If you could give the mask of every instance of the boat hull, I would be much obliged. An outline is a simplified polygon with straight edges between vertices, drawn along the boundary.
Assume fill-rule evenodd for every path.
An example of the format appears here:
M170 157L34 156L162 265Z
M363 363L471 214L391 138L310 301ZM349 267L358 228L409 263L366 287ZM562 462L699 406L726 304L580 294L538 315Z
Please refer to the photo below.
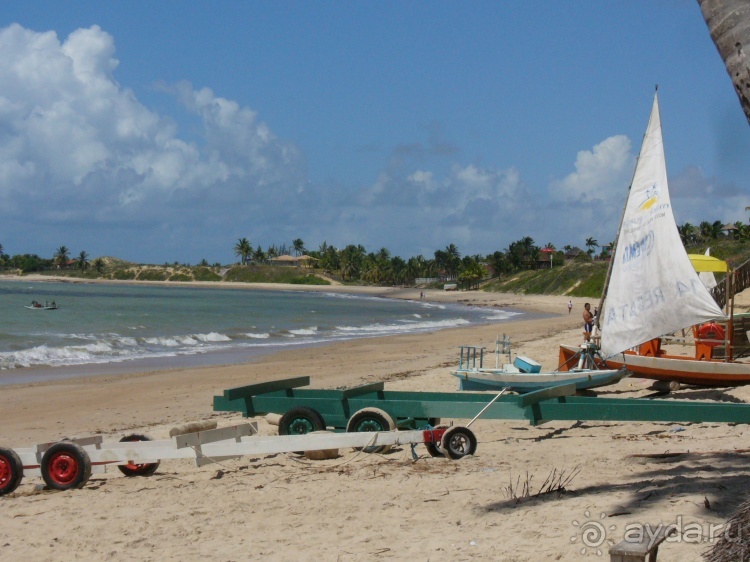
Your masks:
M733 386L750 384L750 363L730 362L715 360L701 360L684 356L673 356L665 355L657 357L649 356L643 356L631 351L627 351L606 360L605 365L610 368L619 368L623 367L637 376L654 380L675 381L683 384L705 386ZM571 357L578 351L576 347L560 346L560 357L561 363Z
M521 393L531 392L566 383L575 383L577 391L614 384L629 374L625 370L577 371L533 374L523 373L509 373L501 371L486 369L488 370L458 370L450 373L459 380L459 390L474 391L498 391L504 388Z

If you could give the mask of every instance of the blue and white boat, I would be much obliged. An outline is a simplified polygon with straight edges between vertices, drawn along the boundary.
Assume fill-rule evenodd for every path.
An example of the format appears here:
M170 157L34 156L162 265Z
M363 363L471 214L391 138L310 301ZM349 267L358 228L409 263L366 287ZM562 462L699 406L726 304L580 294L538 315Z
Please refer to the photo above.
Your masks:
M468 391L498 391L505 388L522 394L562 384L574 383L577 390L591 389L616 383L629 374L625 369L598 369L595 356L597 347L592 344L582 344L575 358L576 366L566 371L541 372L541 364L525 356L517 356L511 362L511 352L510 339L504 335L502 341L498 339L496 349L497 364L495 368L487 368L483 367L484 357L484 348L475 346L461 346L459 367L450 373L459 380L458 390ZM503 353L507 353L509 362L500 367L499 360L501 349Z

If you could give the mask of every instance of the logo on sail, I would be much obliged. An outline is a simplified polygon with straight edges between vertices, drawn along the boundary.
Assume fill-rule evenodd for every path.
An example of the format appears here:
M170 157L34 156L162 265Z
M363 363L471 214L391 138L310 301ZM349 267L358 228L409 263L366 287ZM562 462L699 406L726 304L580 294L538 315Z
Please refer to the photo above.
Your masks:
M637 212L643 212L648 210L654 206L659 201L659 197L660 189L655 182L651 187L649 187L644 191L642 195L645 199L640 204L637 208Z
M642 257L650 254L654 246L655 235L653 231L649 231L641 239L630 244L624 247L622 263L625 264Z

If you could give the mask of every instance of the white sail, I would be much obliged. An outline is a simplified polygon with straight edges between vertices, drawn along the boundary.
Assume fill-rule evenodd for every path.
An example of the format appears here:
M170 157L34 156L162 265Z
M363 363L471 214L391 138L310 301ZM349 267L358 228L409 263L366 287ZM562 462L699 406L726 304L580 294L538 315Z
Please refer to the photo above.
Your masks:
M658 100L655 95L651 114L637 163L618 238L601 324L602 329L601 346L604 356L610 356L675 330L713 319L724 319L724 315L698 277L683 247L674 218L669 195Z
M717 282L713 272L702 272L698 274L701 281L707 289L711 289L717 286ZM710 254L710 248L707 248L704 255L709 256Z

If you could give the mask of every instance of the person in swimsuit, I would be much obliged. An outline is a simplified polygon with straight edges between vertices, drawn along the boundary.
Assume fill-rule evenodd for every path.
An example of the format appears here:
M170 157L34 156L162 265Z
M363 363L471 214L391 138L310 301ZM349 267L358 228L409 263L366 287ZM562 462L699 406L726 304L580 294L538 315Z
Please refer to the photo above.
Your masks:
M584 341L589 343L593 327L593 323L594 319L593 315L590 310L590 304L585 302L584 309L583 314L582 314L584 322Z

